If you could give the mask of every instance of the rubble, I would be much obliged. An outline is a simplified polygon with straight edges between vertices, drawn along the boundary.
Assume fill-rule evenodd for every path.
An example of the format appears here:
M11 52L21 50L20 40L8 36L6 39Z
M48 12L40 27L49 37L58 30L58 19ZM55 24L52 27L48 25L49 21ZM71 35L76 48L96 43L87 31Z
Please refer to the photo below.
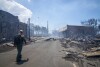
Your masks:
M3 46L8 46L13 47L15 46L11 43L4 43Z
M100 57L100 47L95 47L93 48L92 48L88 51L81 53L86 57Z
M81 53L86 57L100 57L100 51L95 51L91 52L87 52Z
M15 48L12 42L8 42L10 43L5 43L0 45L0 53L13 50L14 48L15 50Z
M62 45L63 46L65 50L62 51L65 51L65 55L64 59L66 59L68 61L77 62L79 65L79 67L88 67L86 66L90 67L92 66L95 67L100 67L100 65L98 65L100 60L99 61L100 57L100 39L96 38L93 39L93 37L89 37L87 36L84 38L75 38L77 39L73 38L62 38L64 39L60 40ZM97 64L94 63L97 62ZM92 61L90 60L93 59Z
M91 48L91 51L100 51L100 47L95 47L97 48Z

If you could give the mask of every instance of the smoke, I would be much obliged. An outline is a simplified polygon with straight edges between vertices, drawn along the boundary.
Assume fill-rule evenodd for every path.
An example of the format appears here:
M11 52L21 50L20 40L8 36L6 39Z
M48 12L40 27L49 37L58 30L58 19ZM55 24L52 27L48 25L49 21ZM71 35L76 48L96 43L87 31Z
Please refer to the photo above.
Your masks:
M18 3L14 0L0 0L0 10L3 10L8 12L16 16L18 16L20 21L25 23L26 21L27 23L28 18L31 18L32 16L32 11L28 9L22 5Z

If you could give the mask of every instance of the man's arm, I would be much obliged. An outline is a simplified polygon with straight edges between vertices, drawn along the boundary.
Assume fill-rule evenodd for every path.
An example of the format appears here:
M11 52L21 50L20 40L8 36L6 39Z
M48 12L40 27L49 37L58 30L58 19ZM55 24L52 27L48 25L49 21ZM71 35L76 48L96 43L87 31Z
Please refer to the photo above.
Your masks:
M26 45L26 40L23 36L23 40L25 43Z

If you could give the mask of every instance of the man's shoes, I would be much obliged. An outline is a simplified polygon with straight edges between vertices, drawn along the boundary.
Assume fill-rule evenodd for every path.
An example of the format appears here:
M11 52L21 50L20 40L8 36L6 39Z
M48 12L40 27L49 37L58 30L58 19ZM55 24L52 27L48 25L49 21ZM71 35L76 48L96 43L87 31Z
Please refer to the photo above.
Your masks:
M21 60L16 60L16 62L21 62Z
M28 57L26 60L19 60L15 61L18 63L16 64L20 64L19 65L29 61Z

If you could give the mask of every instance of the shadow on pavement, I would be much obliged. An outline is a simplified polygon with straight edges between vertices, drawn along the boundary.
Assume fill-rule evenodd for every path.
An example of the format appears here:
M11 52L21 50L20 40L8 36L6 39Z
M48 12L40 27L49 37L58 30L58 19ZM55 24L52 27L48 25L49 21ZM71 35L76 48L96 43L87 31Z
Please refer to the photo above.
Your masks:
M29 61L28 57L26 60L20 60L22 61L15 63L19 65L20 65L24 63Z

